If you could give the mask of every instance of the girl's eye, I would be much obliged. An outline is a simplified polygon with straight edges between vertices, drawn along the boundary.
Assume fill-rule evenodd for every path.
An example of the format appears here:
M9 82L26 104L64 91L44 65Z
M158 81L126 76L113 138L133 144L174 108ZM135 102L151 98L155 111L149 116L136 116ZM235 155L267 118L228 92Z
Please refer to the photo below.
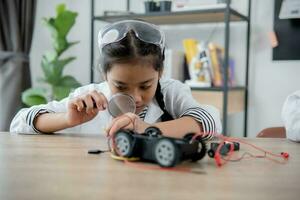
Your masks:
M126 87L122 86L115 86L119 91L123 91L126 90Z
M151 85L147 86L143 86L139 87L143 90L146 90L152 87L151 86Z

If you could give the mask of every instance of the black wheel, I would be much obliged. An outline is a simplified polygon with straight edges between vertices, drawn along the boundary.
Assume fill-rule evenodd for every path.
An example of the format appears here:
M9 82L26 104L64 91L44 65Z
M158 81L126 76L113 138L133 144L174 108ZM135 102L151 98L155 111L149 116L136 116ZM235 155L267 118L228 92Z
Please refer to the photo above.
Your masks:
M190 142L193 137L195 134L196 133L186 133L188 134L184 135L183 139L184 139L188 142Z
M117 133L115 137L115 143L117 151L116 153L120 156L126 157L130 157L132 153L133 147L133 140L132 136L128 133L123 131L121 131Z
M209 149L207 153L210 158L214 158L215 154L214 150L210 149L210 151Z
M155 136L156 137L160 135L162 135L162 134L159 128L153 126L151 127L146 128L145 133L150 136Z
M155 146L154 150L154 154L156 162L161 166L164 167L172 167L176 165L179 159L179 153L177 147L173 141L167 138L159 139Z
M187 134L182 138L184 139L188 141L189 142L193 142L191 141L195 135L195 133L189 133ZM202 142L202 137L199 135L200 136L196 136L196 138L193 139L196 140L200 142L201 140Z
M205 142L201 140L199 140L198 152L193 156L192 160L193 162L197 161L201 159L205 156L207 149Z

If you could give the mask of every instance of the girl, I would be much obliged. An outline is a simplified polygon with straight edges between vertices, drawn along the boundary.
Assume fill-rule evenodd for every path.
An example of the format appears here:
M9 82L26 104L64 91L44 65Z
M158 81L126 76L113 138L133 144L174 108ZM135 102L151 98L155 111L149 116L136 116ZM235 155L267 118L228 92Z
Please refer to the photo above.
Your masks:
M73 132L84 133L99 133L103 132L103 127L107 127L106 131L109 136L113 134L120 128L135 130L141 134L148 126L155 126L159 128L164 135L168 136L181 138L188 133L201 131L206 133L206 139L212 138L214 132L221 132L221 124L218 111L214 107L201 105L192 98L190 88L179 81L162 78L165 43L165 37L162 31L156 26L142 21L132 20L125 20L109 25L99 32L98 38L101 60L100 66L106 82L98 84L91 84L77 89L66 98L59 102L55 101L46 104L20 110L13 120L10 128L10 132L33 133ZM114 94L121 92L133 96L136 104L136 113L127 113L113 119L107 111L108 99Z

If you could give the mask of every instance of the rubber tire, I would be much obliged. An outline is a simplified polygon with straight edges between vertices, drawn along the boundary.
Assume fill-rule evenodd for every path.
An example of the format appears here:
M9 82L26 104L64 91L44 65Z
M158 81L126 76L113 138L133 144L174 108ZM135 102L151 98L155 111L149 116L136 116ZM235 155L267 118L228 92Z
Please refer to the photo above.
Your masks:
M162 167L172 167L176 165L179 161L179 152L178 148L172 140L167 138L161 138L163 139L159 139L155 145L154 149L154 153L155 161ZM161 150L170 150L169 154L170 153L171 153L173 158L170 159L170 161L166 162L166 154L169 152L161 152ZM169 146L170 149L163 147L166 145L170 145ZM159 151L159 148L163 148L165 149L160 149ZM161 153L160 155L158 154ZM163 144L164 146L162 146Z
M202 146L200 152L198 152L193 156L192 161L195 162L199 160L200 160L205 157L207 151L207 147L205 142L203 140L199 140L199 145L200 145Z
M146 128L145 133L150 136L155 137L160 136L158 135L162 135L162 133L159 128L158 128L154 126L149 126L151 127Z
M128 149L124 154L122 150L117 152L118 154L122 154L118 156L126 157L130 157L132 155L133 149L133 138L130 133L129 133L125 131L120 131L118 132L117 132L114 138L116 143L116 146L118 146L118 139L123 139L125 142L126 143L128 144Z
M215 153L211 148L210 151L209 149L207 153L210 158L214 158L215 154Z

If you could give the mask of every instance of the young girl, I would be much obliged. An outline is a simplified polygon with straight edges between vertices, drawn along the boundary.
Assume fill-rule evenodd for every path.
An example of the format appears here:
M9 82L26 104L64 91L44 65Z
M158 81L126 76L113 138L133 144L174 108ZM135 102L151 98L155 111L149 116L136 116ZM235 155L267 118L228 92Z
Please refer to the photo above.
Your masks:
M76 132L77 133L103 133L103 127L106 127L106 134L111 135L121 128L126 129L134 130L141 134L148 126L156 126L162 131L163 135L180 138L189 133L201 132L207 133L206 139L211 138L215 132L221 132L221 124L218 111L214 107L201 105L192 97L190 89L187 85L175 80L162 78L165 43L165 37L162 31L156 26L142 21L132 20L126 20L111 24L103 29L98 36L98 41L101 59L100 67L106 81L99 84L91 84L77 89L66 98L59 102L55 101L46 104L20 110L13 120L10 128L10 132L33 133ZM111 117L107 110L108 100L114 94L119 92L128 94L134 97L136 105L136 112L124 114L116 118Z

